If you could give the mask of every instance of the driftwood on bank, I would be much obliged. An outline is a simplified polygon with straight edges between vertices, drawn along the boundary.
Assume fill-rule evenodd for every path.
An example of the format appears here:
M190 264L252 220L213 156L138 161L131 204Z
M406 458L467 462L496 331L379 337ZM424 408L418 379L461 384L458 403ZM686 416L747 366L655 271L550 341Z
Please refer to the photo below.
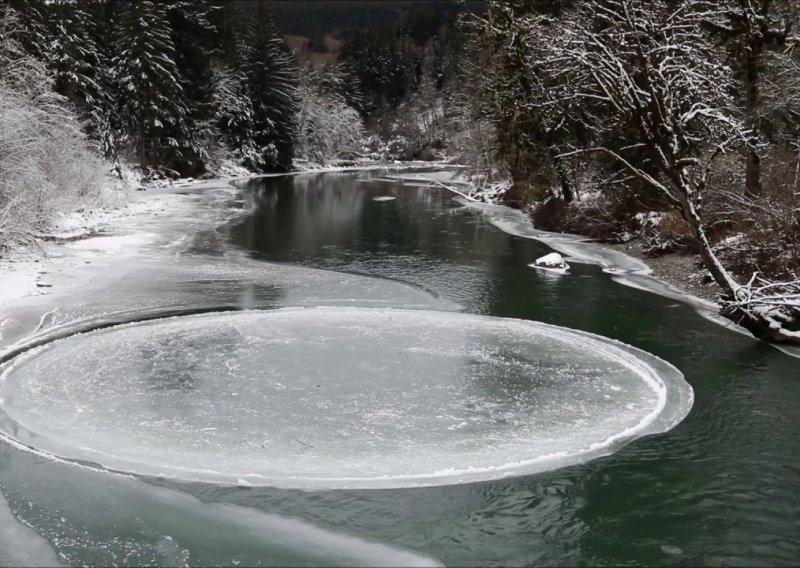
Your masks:
M800 281L772 283L754 274L748 283L738 288L735 299L724 301L721 314L747 329L755 336L768 342L800 344Z

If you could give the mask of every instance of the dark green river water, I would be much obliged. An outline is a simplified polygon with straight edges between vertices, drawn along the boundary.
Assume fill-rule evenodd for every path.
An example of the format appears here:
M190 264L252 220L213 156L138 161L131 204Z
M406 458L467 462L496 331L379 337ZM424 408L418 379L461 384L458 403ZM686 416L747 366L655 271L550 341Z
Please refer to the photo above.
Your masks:
M327 531L349 535L356 548L376 543L425 555L449 566L581 566L585 565L754 566L798 565L800 557L800 360L705 319L688 304L618 283L598 266L573 262L570 276L553 278L527 266L550 249L540 242L507 234L491 224L480 210L466 207L444 190L380 179L378 173L331 173L251 180L244 189L245 214L222 228L199 234L185 258L203 264L215 257L240 254L254 265L300 266L378 278L376 290L404 283L458 304L467 313L535 320L608 336L652 353L678 367L695 391L694 406L686 419L669 432L638 439L609 456L540 474L486 482L414 488L311 491L262 487L235 487L152 478L140 481L59 462L0 443L0 487L16 517L47 539L63 563L76 564L348 564L354 559L328 552ZM263 286L254 302L261 307L286 305L291 292L328 286L288 275L286 282ZM201 294L196 278L182 278L180 292L209 300L208 283ZM307 530L280 523L286 518L315 527ZM139 270L140 288L157 286ZM371 550L373 564L384 552Z
M678 366L696 392L693 410L683 423L667 434L641 439L610 456L580 466L527 478L465 486L355 494L308 495L302 501L313 511L319 502L357 522L358 530L429 552L446 564L561 565L667 564L672 565L771 565L800 563L800 361L706 320L685 304L615 283L596 266L575 263L570 278L547 278L526 265L550 250L538 242L505 234L440 189L394 186L385 182L354 182L349 175L254 182L255 212L232 231L232 239L256 258L366 274L414 283L463 304L469 312L542 321L598 333L647 350ZM375 202L373 196L394 195L394 201ZM334 524L339 514L324 515Z

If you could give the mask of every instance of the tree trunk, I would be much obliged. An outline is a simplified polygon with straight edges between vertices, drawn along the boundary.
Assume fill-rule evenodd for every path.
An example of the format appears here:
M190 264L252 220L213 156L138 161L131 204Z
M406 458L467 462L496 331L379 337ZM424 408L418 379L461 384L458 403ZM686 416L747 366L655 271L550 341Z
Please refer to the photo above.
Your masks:
M746 196L751 199L755 199L759 198L762 192L761 179L761 169L760 167L761 159L756 148L750 148L747 153L745 187ZM757 133L753 138L755 143L758 139Z
M570 182L569 176L563 161L556 148L551 146L549 151L555 171L559 180L562 196L565 203L571 203L574 199L574 192Z
M693 201L693 191L685 181L680 181L682 187L678 188L679 200L681 204L682 213L700 250L700 255L704 264L717 284L721 287L728 299L736 300L736 293L740 286L724 267L714 253L703 228L700 218Z
M770 321L769 317L754 311L749 311L735 302L739 299L737 293L742 287L726 270L714 253L708 240L693 201L693 194L687 183L678 193L683 216L687 222L694 238L700 249L700 254L704 264L717 284L722 288L729 303L722 308L721 314L746 329L756 338L773 343L800 344L800 335L797 331L800 327L800 320L787 321L781 326L776 326Z
M747 150L746 163L745 192L746 196L751 199L756 199L760 197L762 192L761 179L761 161L758 148L760 133L759 98L760 67L763 44L760 40L754 39L750 41L745 63L746 93L745 109L747 125L751 131L750 140L750 146Z

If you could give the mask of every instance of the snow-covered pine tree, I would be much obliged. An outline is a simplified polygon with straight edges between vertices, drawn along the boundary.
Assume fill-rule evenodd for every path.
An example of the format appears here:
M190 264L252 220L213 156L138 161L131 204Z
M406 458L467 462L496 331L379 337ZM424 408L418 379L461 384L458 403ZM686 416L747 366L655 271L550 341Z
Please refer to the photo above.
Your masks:
M175 60L175 52L165 6L150 0L142 0L126 5L122 16L117 49L112 70L118 92L118 105L127 145L144 169L151 169L164 173L188 173L197 166L189 160L191 134L187 126L188 111L178 69Z
M213 99L215 110L215 124L220 134L222 142L227 149L242 163L252 164L258 162L258 153L253 142L253 107L250 98L247 77L239 67L229 67L220 62L214 69L214 78Z
M394 28L370 30L363 29L352 32L342 51L340 60L354 71L361 86L366 100L365 112L370 113L385 105L396 106L406 94L406 52L402 38Z
M104 157L115 162L118 158L124 128L120 117L118 101L119 95L116 79L112 72L112 64L117 54L118 40L118 32L125 4L124 0L74 0L73 5L87 16L83 22L86 32L97 50L99 65L95 70L95 81L98 86L98 97L94 110L95 114L92 118L97 130L91 134L99 141Z
M250 97L249 83L245 67L245 59L249 50L247 46L247 33L249 26L245 21L237 5L223 0L206 0L210 6L207 17L214 30L215 45L212 54L212 82L213 128L218 138L211 142L212 151L219 150L235 158L241 164L253 164L259 162L258 153L253 142L253 106Z
M215 111L213 98L214 86L214 75L212 70L211 57L218 43L218 31L210 21L214 12L220 10L219 6L213 4L211 0L167 0L166 4L175 52L175 61L180 74L180 83L183 89L188 112L186 119L187 127L191 134L190 152L187 156L197 171L204 169L209 159L208 148L218 136L215 126Z
M294 63L280 34L265 1L261 0L257 14L245 37L243 58L244 70L249 82L249 93L253 109L253 141L258 151L258 160L246 165L262 171L286 171L291 168L293 153L293 139L296 129L298 104L296 71Z
M338 91L346 100L347 105L357 110L364 118L366 114L367 100L357 71L352 61L338 61L336 66L340 80L339 85L337 85Z
M23 47L27 54L40 61L44 61L44 47L48 42L48 32L46 23L48 8L46 0L9 0L8 4L15 13L21 25L12 39L16 41Z
M13 63L26 57L27 53L20 40L24 26L21 22L21 18L18 12L6 5L0 5L0 71L8 69ZM8 80L8 76L3 78Z
M46 49L47 63L54 76L54 87L57 92L70 100L80 115L86 122L88 134L96 139L100 138L102 118L108 107L103 85L107 84L106 75L108 70L100 54L91 32L92 20L91 15L84 11L81 5L73 1L65 0L57 0L49 6L51 37Z

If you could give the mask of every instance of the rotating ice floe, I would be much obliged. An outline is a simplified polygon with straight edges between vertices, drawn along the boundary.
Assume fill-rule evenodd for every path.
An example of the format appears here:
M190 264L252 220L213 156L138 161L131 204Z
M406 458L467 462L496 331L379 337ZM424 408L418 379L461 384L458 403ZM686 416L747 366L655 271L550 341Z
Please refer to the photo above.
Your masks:
M220 483L308 488L393 487L463 483L533 473L580 462L609 453L640 436L669 430L689 412L694 394L677 369L648 353L600 336L534 322L436 311L357 308L289 308L276 310L202 314L120 325L63 338L30 350L6 364L0 379L1 427L7 436L47 454L135 474Z

